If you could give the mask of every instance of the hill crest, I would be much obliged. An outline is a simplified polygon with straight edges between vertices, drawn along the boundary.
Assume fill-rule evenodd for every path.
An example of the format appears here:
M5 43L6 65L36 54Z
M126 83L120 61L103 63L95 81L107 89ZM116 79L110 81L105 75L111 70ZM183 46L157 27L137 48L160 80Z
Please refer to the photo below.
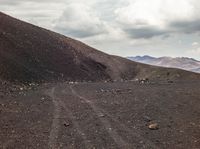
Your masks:
M156 76L155 73L161 73L164 79L169 70L171 73L171 78L174 78L178 72L180 76L190 78L199 78L199 75L179 70L159 68L138 63L120 57L107 54L97 50L79 41L73 39L39 27L30 24L19 20L4 14L0 12L0 41L1 39L0 48L0 78L11 81L29 82L33 82L61 80L86 81L119 80L123 79L128 80L138 77L148 77L152 78Z

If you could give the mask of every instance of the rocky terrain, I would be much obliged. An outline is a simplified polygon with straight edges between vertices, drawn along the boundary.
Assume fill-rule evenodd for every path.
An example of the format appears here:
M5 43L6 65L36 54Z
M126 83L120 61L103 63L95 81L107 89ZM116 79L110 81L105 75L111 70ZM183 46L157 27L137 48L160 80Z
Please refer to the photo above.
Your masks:
M176 82L172 83L160 82L154 82L147 84L140 84L136 82L92 83L77 83L73 84L65 83L51 85L47 84L35 91L24 91L16 97L10 97L6 96L0 100L1 117L0 122L0 148L18 149L35 148L43 149L50 148L56 149L93 148L106 148L149 149L167 149L171 148L182 149L198 149L200 145L200 122L199 120L200 114L199 110L200 102L199 82Z
M167 149L171 148L182 149L197 149L200 145L200 114L199 110L200 104L200 74L177 69L171 69L147 65L135 62L119 57L106 54L75 40L33 25L23 22L0 12L0 126L0 148L5 149L82 149L100 149L104 148L113 149L119 148L136 149Z

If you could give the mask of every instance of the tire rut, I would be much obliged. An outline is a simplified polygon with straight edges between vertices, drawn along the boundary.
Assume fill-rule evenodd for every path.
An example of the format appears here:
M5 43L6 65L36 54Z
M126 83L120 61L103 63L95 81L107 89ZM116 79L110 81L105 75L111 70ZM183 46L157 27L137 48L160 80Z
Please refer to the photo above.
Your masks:
M145 146L146 147L155 149L159 149L155 144L141 136L139 132L136 131L138 130L133 130L128 127L124 124L122 124L122 123L107 112L105 110L98 107L90 100L89 100L84 97L80 95L74 90L72 86L70 86L72 93L82 100L86 102L85 103L89 104L89 105L95 112L98 116L105 115L108 117L119 126L121 130L122 130L131 136L132 136L138 139L138 143L139 141L143 141L143 142ZM119 138L122 142L121 143L125 145L126 148L127 146L127 145L132 148L137 148L136 146L134 147L133 144L129 145L121 138L115 130L114 132L110 133L109 133L114 140L119 143L117 144L120 145L122 144L119 144L120 141L118 140ZM111 125L107 119L99 117L102 122L107 128L111 128ZM120 147L122 146L118 146ZM123 145L122 147L124 147Z
M72 113L63 101L55 96L55 88L56 87L52 88L50 92L47 92L47 95L51 97L54 105L53 121L52 122L51 129L49 137L48 146L50 149L54 149L58 148L57 145L58 136L60 129L60 122L61 112L61 108L64 109L64 110L72 122L72 123L75 128L77 132L81 137L86 148L92 148L92 144L91 144L89 139L87 139L87 137L83 131L81 131L81 130L78 123L76 122L76 118L74 117Z
M52 99L54 106L53 120L52 122L51 129L49 137L48 146L49 148L54 149L58 147L56 147L58 135L60 127L60 120L59 120L61 109L59 103L55 100L55 96L54 94L55 90L55 86L54 89L53 87L49 93L47 93Z
M79 135L80 136L82 137L83 141L84 144L87 149L92 148L92 144L91 144L89 139L87 137L83 131L81 131L81 129L77 121L76 120L76 119L73 115L72 113L63 101L59 100L58 103L59 101L60 106L62 106L62 107L66 112L70 118L74 127L76 128L77 132Z
M91 101L81 96L74 90L72 86L70 86L70 88L72 92L73 95L76 96L82 100L90 106L94 112L98 117L98 118L104 126L106 130L110 136L114 141L119 148L133 148L133 145L128 143L118 134L116 130L112 128L112 126L108 120L104 118L101 117L102 114L103 116L103 114L99 108L94 105Z

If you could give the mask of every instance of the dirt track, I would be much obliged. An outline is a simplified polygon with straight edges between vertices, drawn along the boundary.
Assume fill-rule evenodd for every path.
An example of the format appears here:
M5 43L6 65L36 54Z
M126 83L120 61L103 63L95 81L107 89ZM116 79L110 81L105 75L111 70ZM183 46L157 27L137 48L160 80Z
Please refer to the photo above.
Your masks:
M133 82L118 82L114 83L86 83L49 85L39 91L28 92L23 96L4 98L0 99L0 117L0 140L1 148L13 148L17 149L32 148L51 148L55 149L60 148L111 148L142 148L153 149L157 148L164 149L174 148L178 149L199 148L200 144L200 113L199 109L200 105L200 82L182 82L170 84L164 83L147 84L143 85ZM153 122L159 124L159 130L149 130L147 125Z

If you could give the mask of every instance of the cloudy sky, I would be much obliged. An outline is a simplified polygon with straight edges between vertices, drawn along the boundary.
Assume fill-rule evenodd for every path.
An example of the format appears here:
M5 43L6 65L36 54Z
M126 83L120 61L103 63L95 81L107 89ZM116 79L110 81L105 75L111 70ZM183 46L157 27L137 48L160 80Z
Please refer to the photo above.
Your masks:
M181 57L183 56L192 57L200 60L200 0L0 0L0 11L34 24L55 31L82 41L98 49L108 53L123 56L147 55L158 56L164 56Z

